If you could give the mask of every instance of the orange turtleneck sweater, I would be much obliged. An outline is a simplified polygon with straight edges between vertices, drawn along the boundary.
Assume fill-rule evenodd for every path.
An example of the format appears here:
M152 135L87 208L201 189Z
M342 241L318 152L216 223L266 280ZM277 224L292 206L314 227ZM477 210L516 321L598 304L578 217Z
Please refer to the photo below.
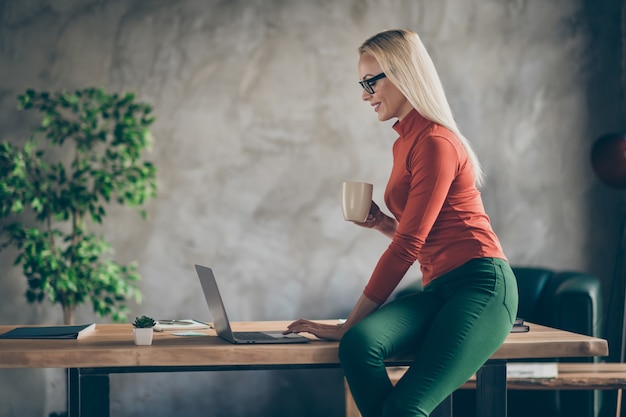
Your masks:
M385 193L385 203L398 222L398 227L390 245L380 258L364 291L367 298L382 304L396 287L411 265L417 260L421 268L423 285L475 258L490 257L506 259L483 206L480 193L475 186L475 177L471 162L463 145L453 132L422 117L415 109L392 127L400 135L393 147L394 162Z

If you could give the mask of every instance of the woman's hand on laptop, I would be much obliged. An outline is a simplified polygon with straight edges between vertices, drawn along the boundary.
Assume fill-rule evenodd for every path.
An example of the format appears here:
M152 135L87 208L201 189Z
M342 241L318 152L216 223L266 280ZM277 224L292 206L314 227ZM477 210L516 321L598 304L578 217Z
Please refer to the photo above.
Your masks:
M336 325L332 324L325 324L303 319L298 320L290 324L283 334L307 332L312 334L322 339L339 341L348 330L355 324L378 308L379 304L371 300L366 295L362 294L355 306L348 316L345 322Z
M335 325L331 324L324 324L304 319L300 319L290 324L282 334L298 333L305 332L312 334L321 339L340 341L347 328L344 328L343 324L339 324Z

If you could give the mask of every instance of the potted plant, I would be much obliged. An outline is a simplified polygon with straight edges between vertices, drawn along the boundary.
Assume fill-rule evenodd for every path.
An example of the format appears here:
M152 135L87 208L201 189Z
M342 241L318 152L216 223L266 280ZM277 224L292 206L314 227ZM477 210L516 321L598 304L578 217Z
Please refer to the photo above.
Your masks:
M13 245L18 251L14 265L20 265L27 280L26 299L30 302L41 302L45 297L63 308L65 324L73 324L75 308L91 300L95 313L103 317L110 316L116 321L124 321L128 312L127 300L141 301L141 295L136 285L139 276L136 264L122 265L111 259L112 247L103 237L92 230L103 224L108 205L112 202L139 208L151 197L156 196L156 170L153 163L143 160L142 154L151 144L150 125L154 122L149 104L137 102L133 94L108 94L99 89L90 88L73 92L40 92L30 89L18 97L20 109L37 111L42 114L41 124L20 147L8 141L0 144L0 219L7 218L0 226L0 235L6 238L0 245L0 250ZM145 211L139 210L142 216L146 217Z
M135 321L132 324L134 328L133 331L134 341L136 345L151 345L153 337L153 327L155 326L156 322L150 317L144 315L140 317L136 317Z

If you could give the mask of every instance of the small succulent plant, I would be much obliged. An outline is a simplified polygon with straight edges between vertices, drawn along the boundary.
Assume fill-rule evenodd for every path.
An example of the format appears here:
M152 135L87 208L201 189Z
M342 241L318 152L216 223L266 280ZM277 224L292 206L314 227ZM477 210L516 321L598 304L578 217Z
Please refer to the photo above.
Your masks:
M140 317L136 317L134 322L131 324L136 328L150 328L154 327L156 323L155 320L150 317L144 315Z

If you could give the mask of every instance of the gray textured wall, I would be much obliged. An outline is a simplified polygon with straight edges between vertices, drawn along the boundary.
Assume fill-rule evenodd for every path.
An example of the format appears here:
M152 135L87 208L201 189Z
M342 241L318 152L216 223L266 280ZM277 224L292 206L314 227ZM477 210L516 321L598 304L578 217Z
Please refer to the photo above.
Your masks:
M132 314L209 319L192 264L199 263L215 267L233 320L340 317L346 313L358 297L380 252L388 244L383 237L342 221L339 203L340 182L351 179L373 181L378 203L391 165L391 144L395 137L390 123L379 123L370 107L360 101L355 48L368 36L386 28L405 27L419 32L433 56L461 128L472 141L489 177L483 191L485 205L512 263L584 270L610 280L618 233L618 194L598 183L589 167L589 149L594 139L605 132L623 129L622 92L619 83L619 0L389 0L385 1L275 0L238 1L162 0L0 0L0 139L18 140L28 135L29 119L15 110L16 96L28 87L51 90L98 86L113 91L131 91L154 105L156 142L150 157L158 167L159 196L148 205L149 220L143 223L133 211L111 207L104 232L115 248L118 262L139 261L145 300ZM342 415L341 373L337 370L112 376L112 416L231 416L280 415L317 416ZM0 370L0 416L41 416L65 409L63 373L59 370ZM62 320L59 306L25 304L25 281L11 264L15 253L0 252L0 323L58 323ZM106 321L92 316L89 306L80 310L77 321ZM416 267L402 286L420 277Z

